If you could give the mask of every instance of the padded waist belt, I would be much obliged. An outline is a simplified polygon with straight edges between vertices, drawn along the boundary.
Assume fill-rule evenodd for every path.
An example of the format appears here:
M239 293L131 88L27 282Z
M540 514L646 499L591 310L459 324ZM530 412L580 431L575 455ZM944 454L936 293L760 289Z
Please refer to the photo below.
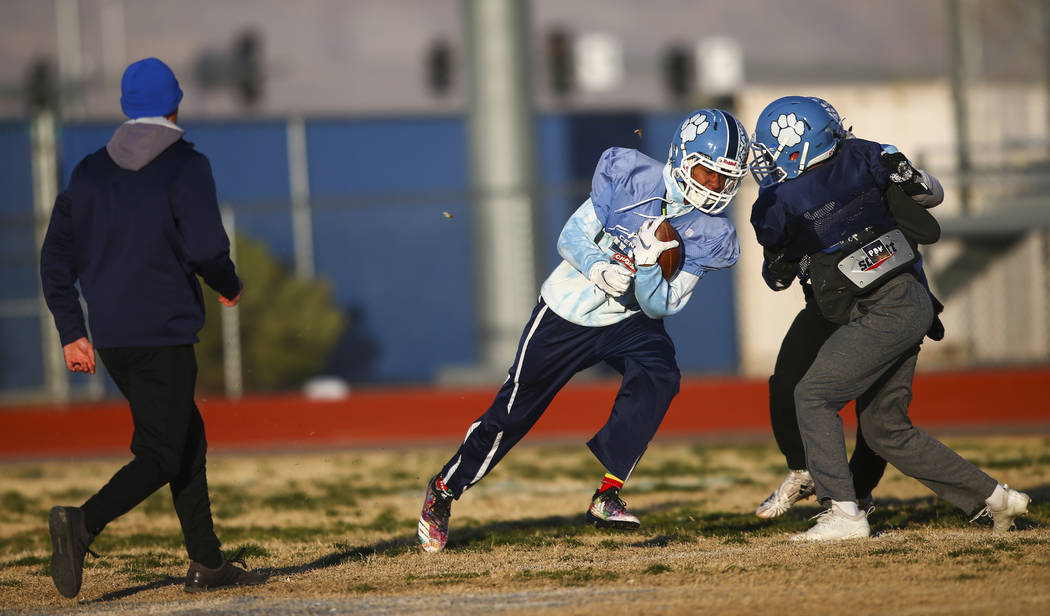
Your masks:
M903 268L915 262L916 254L903 232L899 229L893 229L879 236L841 259L836 267L860 290L866 290L874 284L883 282L894 274L899 273Z
M841 324L849 322L851 310L855 298L866 294L898 275L909 270L918 258L917 252L900 229L894 229L864 241L861 246L842 256L841 250L832 253L818 252L810 255L810 276L814 295L821 312L828 321Z

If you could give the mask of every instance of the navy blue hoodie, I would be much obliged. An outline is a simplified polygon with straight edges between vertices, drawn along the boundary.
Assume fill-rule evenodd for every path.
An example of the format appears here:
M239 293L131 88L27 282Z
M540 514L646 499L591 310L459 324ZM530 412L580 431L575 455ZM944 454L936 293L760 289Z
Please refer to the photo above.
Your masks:
M44 295L64 345L87 335L76 286L77 281L86 301L94 345L99 348L116 347L169 346L195 343L206 316L198 276L229 300L240 292L241 284L229 255L229 241L221 221L209 160L182 138L182 130L168 121L150 119L128 122L120 126L107 146L85 157L74 170L67 188L57 198L42 249L40 268Z

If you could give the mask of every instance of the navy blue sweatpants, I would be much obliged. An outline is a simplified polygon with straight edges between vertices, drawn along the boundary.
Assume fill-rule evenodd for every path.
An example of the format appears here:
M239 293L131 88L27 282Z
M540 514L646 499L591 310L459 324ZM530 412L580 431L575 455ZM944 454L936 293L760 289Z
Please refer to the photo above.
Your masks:
M444 482L457 498L467 489L484 477L531 428L544 412L557 393L576 373L604 361L623 375L621 385L608 420L587 444L609 473L624 480L628 478L656 432L672 399L679 391L680 373L676 363L674 346L662 322L638 313L616 324L603 327L580 326L557 316L541 299L526 325L508 376L488 410L469 427L464 442L440 472Z

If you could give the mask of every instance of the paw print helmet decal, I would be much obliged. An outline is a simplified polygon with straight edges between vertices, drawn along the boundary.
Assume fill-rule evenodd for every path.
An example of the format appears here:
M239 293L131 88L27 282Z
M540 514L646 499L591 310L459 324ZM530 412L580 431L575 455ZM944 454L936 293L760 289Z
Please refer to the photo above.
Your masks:
M826 101L817 97L789 96L772 101L758 117L752 145L754 156L750 164L750 171L760 186L765 187L796 177L809 167L825 160L834 154L838 142L849 135L837 111Z
M701 109L690 114L679 126L672 139L667 163L671 179L689 204L706 214L716 214L724 210L738 190L742 179L747 173L747 160L750 149L750 140L742 124L729 113L716 109ZM711 190L693 179L692 170L697 164L725 176L725 180L721 190Z

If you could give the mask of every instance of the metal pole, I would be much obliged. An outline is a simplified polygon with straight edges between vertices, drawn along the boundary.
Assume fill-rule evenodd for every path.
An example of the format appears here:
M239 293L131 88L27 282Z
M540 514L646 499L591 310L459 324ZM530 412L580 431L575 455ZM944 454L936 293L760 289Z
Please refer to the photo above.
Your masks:
M951 88L956 138L956 169L958 178L960 211L964 217L973 214L974 200L972 177L972 161L970 156L968 89L970 81L976 73L975 60L979 53L980 40L976 33L971 0L946 0L949 31L949 60L951 64ZM979 331L980 327L975 324L976 315L974 297L970 292L970 299L962 304L966 315L965 320L970 323L972 331ZM968 357L972 359L975 355L975 338L970 334L964 342Z
M303 279L312 279L315 274L312 222L310 203L309 180L305 123L303 117L294 117L289 119L287 127L287 150L289 165L289 176L292 205L292 225L296 275Z
M1044 0L1043 5L1044 60L1044 81L1045 93L1044 104L1046 123L1044 134L1044 138L1047 148L1050 149L1050 0ZM1042 253L1044 260L1050 257L1050 231L1045 231L1041 234L1042 242ZM1043 292L1045 298L1050 298L1050 273L1044 268L1044 279ZM1050 301L1047 301L1048 308L1045 312L1044 317L1046 325L1046 331L1050 333ZM1044 354L1044 361L1050 358L1050 336L1045 342L1049 353Z
M32 170L34 193L36 255L40 254L53 206L58 194L58 166L56 148L56 122L54 113L50 110L42 110L32 118L31 128ZM38 293L43 356L44 386L49 397L55 402L67 402L70 396L69 380L60 337L40 289Z
M104 0L99 9L99 17L102 41L102 65L104 82L107 88L119 85L123 71L125 67L126 43L124 8L123 0Z
M535 209L535 153L529 64L529 3L512 0L464 0L464 10L468 47L469 117L468 121L472 183L476 196L474 203L475 260L477 264L481 357L486 374L504 370L514 356L522 327L527 321L537 296Z
M60 106L63 117L83 117L85 108L81 96L83 81L83 54L81 42L81 27L79 11L79 0L55 0L59 82L58 86Z
M956 164L960 189L960 202L961 210L964 215L970 214L973 206L972 184L972 164L970 152L969 127L968 86L976 71L977 60L980 52L980 39L977 33L970 0L945 0L949 22L949 59L951 63L951 87L956 137Z
M89 400L100 400L105 397L105 385L106 381L102 376L105 371L105 367L100 358L96 356L97 364L96 374L90 377L87 382L86 391L86 395ZM88 307L85 299L82 296L80 300L82 312L89 317Z
M226 397L233 399L239 399L243 394L243 375L240 330L239 306L231 307L220 307L222 336L224 381ZM230 240L230 253L231 259L236 259L235 217L233 208L227 205L221 208L222 220Z
M1049 148L1050 146L1050 0L1044 0L1043 5L1044 62L1044 84L1046 97L1044 101L1044 109L1047 122L1044 133L1044 138Z

